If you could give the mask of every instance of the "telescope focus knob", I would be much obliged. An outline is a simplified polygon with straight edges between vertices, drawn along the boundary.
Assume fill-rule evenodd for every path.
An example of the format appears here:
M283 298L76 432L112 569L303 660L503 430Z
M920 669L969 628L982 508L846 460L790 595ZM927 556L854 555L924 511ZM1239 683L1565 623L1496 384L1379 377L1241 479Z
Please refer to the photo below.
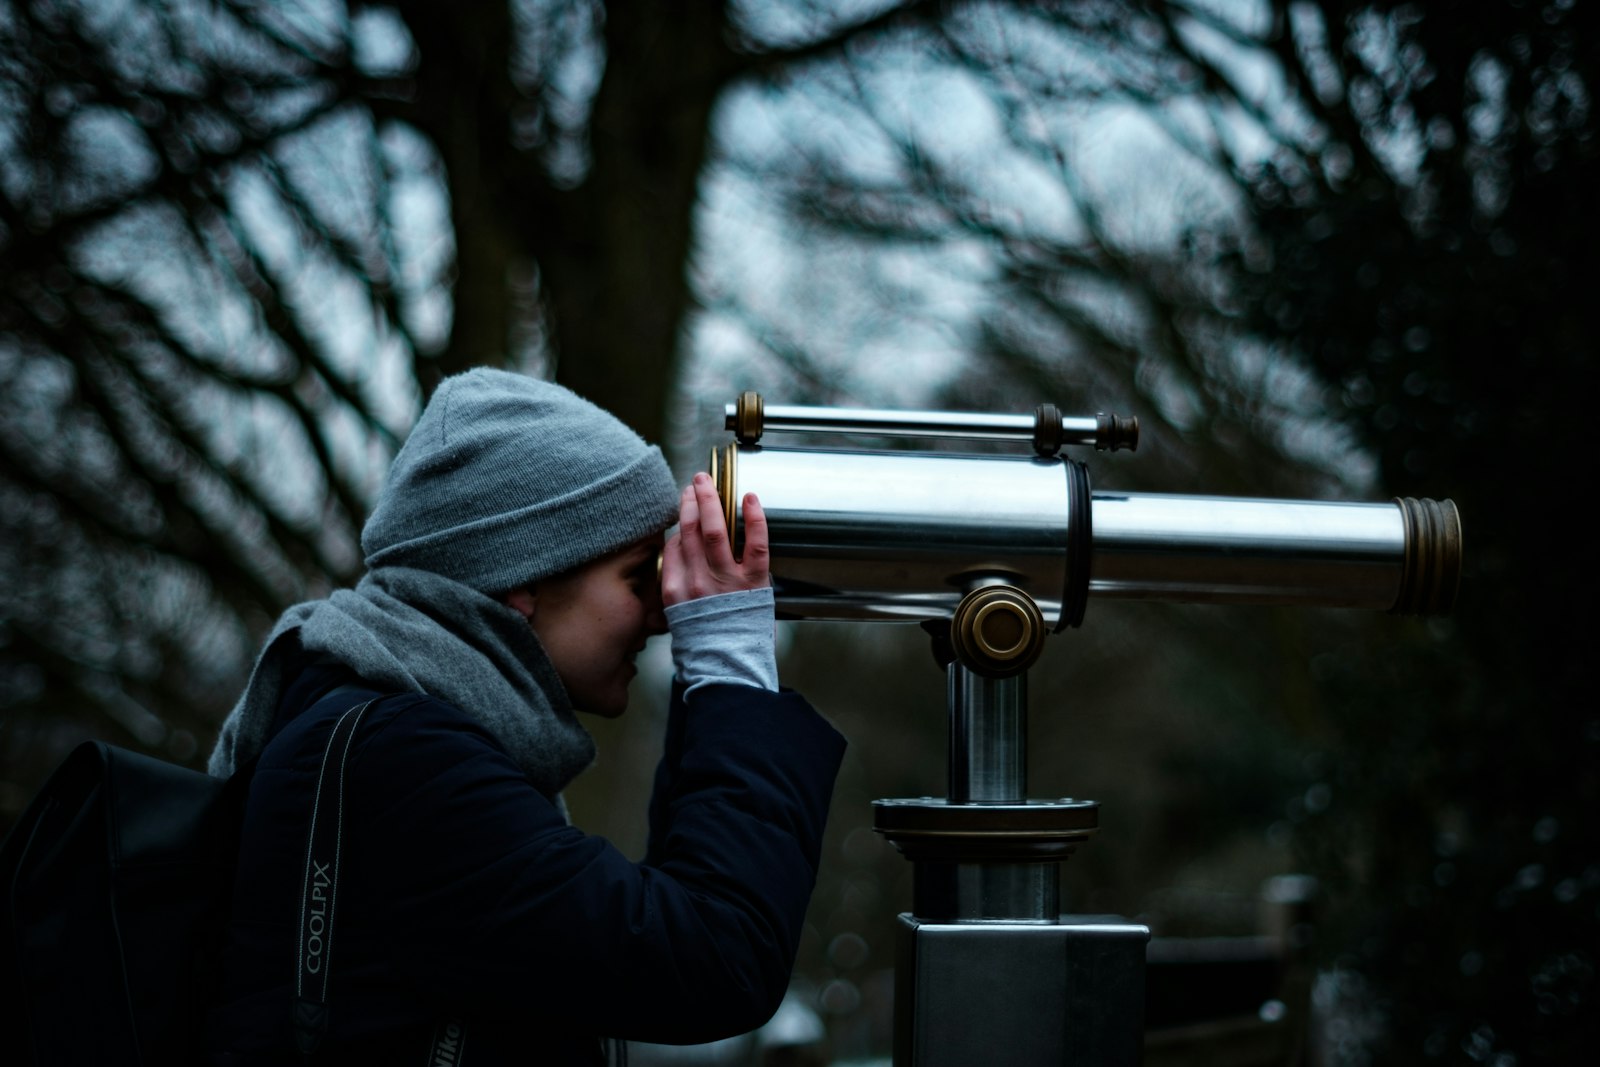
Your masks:
M725 416L725 428L734 432L739 443L749 445L754 444L760 440L764 431L764 402L759 392L747 390L741 393L731 414Z
M1018 588L1008 585L990 585L971 591L958 603L952 618L950 638L957 660L978 674L993 678L1008 677L1025 671L1036 662L1042 650L1046 630L1041 612L1031 597Z

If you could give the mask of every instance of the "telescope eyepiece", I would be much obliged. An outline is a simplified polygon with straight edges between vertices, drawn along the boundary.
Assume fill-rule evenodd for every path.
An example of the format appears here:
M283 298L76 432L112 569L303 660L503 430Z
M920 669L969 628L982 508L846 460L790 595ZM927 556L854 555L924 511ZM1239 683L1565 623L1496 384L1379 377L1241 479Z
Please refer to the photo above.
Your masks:
M1096 441L1095 446L1098 451L1118 451L1125 448L1130 451L1136 451L1139 443L1139 422L1137 416L1123 416L1100 412L1096 417L1097 422Z

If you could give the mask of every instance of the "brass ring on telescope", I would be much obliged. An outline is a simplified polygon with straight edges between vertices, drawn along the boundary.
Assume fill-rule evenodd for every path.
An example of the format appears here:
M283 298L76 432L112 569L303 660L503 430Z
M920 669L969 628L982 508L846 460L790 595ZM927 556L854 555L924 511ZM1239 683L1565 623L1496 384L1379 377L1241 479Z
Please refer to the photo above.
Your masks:
M721 447L713 447L710 454L709 473L720 499L726 528L728 532L734 555L738 556L742 547L740 531L736 526L737 475L736 466L738 444L729 444Z
M1393 502L1400 508L1405 534L1404 557L1396 601L1389 610L1394 614L1447 614L1453 610L1459 587L1463 560L1463 538L1459 513L1453 501L1396 497Z
M991 600L980 606L973 612L970 625L973 638L979 649L987 656L999 662L1010 662L1026 651L1029 619L1018 605L1007 600Z
M764 428L764 405L761 395L754 391L745 391L740 394L737 401L733 430L738 441L743 444L754 444L761 438Z
M987 677L1006 677L1026 671L1039 658L1046 630L1042 614L1033 599L1020 589L1009 585L990 585L975 590L965 596L956 607L951 623L951 640L957 659L970 669Z

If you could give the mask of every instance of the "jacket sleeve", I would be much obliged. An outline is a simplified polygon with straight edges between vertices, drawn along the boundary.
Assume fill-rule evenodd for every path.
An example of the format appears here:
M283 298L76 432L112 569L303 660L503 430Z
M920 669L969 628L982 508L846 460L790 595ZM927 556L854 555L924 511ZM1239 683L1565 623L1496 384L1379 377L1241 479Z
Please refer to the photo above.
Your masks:
M684 721L686 717L685 686L678 678L674 677L661 759L657 767L647 814L648 822L647 850L644 863L650 866L658 865L657 847L665 842L668 835L668 820L671 810L670 800L674 791L683 755Z
M393 931L391 971L436 998L470 1012L542 1017L565 1030L667 1042L703 1041L752 1029L774 1012L787 985L819 859L821 835L844 741L799 695L724 685L707 687L675 708L652 811L652 840L648 862L635 865L605 841L572 828L489 738L454 712L414 710L391 723L365 746L355 767L356 795L370 798L373 829L367 898L381 901L382 926Z

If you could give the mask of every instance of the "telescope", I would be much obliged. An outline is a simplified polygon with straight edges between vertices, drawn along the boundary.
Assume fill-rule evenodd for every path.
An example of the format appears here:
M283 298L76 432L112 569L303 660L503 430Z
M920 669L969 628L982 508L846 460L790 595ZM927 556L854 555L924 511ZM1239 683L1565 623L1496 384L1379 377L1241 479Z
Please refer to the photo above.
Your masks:
M873 825L914 864L912 911L898 917L895 1067L955 1067L975 1063L1135 1065L1142 1056L1145 926L1075 921L1060 914L1059 865L1098 829L1098 802L1068 798L1030 799L1026 787L1026 671L1038 660L1047 634L1083 625L1091 600L1110 599L1340 607L1429 616L1453 609L1462 565L1461 519L1453 502L1401 497L1386 503L1325 502L1093 490L1086 465L1061 454L1068 445L1111 451L1138 448L1138 419L1119 415L1070 416L1045 403L1029 415L778 406L749 391L724 410L734 441L712 450L710 470L739 553L745 493L758 496L767 520L778 616L787 619L921 622L947 670L949 757L947 797L877 800ZM770 447L763 439L786 432L1016 443L1013 454Z

